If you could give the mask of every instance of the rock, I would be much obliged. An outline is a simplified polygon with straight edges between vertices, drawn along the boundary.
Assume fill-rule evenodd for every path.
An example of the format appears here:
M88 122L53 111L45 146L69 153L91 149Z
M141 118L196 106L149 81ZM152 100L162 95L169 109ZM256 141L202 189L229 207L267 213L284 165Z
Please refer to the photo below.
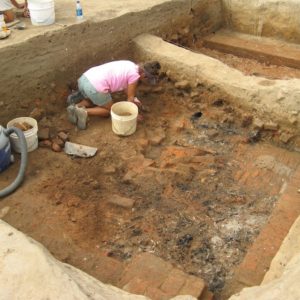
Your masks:
M69 140L69 138L68 134L64 133L66 132L60 131L57 136L63 141L65 142Z
M34 108L32 112L31 112L29 116L37 120L38 121L42 119L44 115L45 111L42 109L38 108Z
M135 202L133 199L122 197L118 195L113 195L108 201L108 202L117 206L119 206L125 208L132 208Z
M4 218L8 213L10 209L10 207L8 206L3 207L0 211L0 219Z
M175 122L174 127L177 132L179 132L185 129L187 126L188 121L187 120L183 118L184 119L179 120Z
M290 117L289 118L289 122L294 125L298 122L298 118L296 116L292 116Z
M256 129L262 129L264 126L264 122L257 118L256 117L253 121L253 127Z
M213 101L212 104L213 106L220 107L224 105L224 100L222 99L217 99Z
M52 146L52 142L49 140L44 140L40 142L39 143L39 147L46 148L51 148Z
M175 33L171 35L170 40L174 42L175 42L179 39L179 35L176 33Z
M160 130L156 130L153 134L149 139L151 145L160 145L165 138L166 136L164 131Z
M135 171L131 170L129 170L125 175L122 180L122 182L127 183L128 183L132 182L134 178L137 174Z
M278 128L278 124L277 124L273 122L269 122L264 124L264 128L265 130L276 131Z
M55 137L52 141L53 143L58 145L62 148L63 148L65 143L64 142L63 140L58 137Z
M41 140L48 140L50 137L50 129L48 128L42 128L38 130L38 139Z
M192 99L198 97L199 96L199 92L194 91L190 93L190 96Z
M144 138L141 138L137 140L138 145L140 146L144 149L145 149L147 148L149 144L149 140L148 140Z
M58 144L54 143L52 143L52 145L51 149L55 152L61 152L62 150L62 149Z
M77 207L81 204L79 203L83 200L81 198L75 195L70 195L66 197L66 202L68 207Z
M251 131L248 135L246 142L249 143L254 143L258 142L261 138L261 134L259 130L255 130Z
M250 126L253 120L253 116L248 114L246 114L242 116L242 127L246 127Z
M159 86L158 86L152 89L153 94L154 93L159 93L163 92L163 87Z
M189 81L185 80L181 81L179 81L175 83L175 88L176 88L184 90L188 90L190 88L190 84Z
M113 166L107 166L109 167L105 167L103 170L103 173L106 174L114 174L116 172L116 168Z
M206 133L209 138L214 138L218 136L219 134L218 130L213 128L209 129L208 130L207 128Z
M281 142L282 141L284 143L288 143L294 136L295 135L285 132L283 132L280 136L279 138Z

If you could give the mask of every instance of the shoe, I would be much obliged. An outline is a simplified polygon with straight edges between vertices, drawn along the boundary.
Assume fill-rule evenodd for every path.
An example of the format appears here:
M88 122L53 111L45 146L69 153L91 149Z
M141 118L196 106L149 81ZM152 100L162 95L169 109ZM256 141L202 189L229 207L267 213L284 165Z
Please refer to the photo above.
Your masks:
M75 109L76 111L76 109L74 104L70 105L67 108L67 112L68 120L73 124L77 124L77 117Z
M77 127L82 130L86 129L87 125L87 120L88 114L85 108L81 107L75 106L75 113L77 117Z
M84 99L84 97L80 91L74 91L76 92L72 92L68 97L67 100L67 104L68 106L73 104L74 105L78 103L83 99Z

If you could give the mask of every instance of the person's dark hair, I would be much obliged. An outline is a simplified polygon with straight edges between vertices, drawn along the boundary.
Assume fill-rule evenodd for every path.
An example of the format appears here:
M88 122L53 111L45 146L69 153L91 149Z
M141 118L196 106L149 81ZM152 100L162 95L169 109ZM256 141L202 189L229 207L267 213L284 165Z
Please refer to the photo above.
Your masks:
M161 68L161 66L159 62L157 61L149 61L151 62L147 62L143 64L143 68L146 73L148 73L154 76L155 76L159 75L159 71Z
M157 61L150 61L139 65L141 70L144 74L146 79L148 79L149 83L153 84L157 83L158 79L159 71L161 68L161 66L159 62Z

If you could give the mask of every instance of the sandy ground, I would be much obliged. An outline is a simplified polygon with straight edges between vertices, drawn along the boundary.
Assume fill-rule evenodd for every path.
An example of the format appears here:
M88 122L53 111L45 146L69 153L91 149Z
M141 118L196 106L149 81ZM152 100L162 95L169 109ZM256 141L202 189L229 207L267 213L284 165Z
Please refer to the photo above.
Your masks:
M0 49L12 45L29 40L29 39L50 33L78 23L76 19L76 10L75 1L61 0L55 0L55 23L49 26L36 26L32 25L30 19L20 17L21 11L17 10L16 9L17 17L20 21L24 22L26 26L26 30L19 30L12 28L12 33L10 37L5 40L1 40ZM134 0L126 1L126 5L117 0L108 1L96 0L81 0L83 10L84 18L80 23L91 22L98 22L112 19L128 13L138 12L166 2L165 0L154 0L150 2L145 0L138 1Z

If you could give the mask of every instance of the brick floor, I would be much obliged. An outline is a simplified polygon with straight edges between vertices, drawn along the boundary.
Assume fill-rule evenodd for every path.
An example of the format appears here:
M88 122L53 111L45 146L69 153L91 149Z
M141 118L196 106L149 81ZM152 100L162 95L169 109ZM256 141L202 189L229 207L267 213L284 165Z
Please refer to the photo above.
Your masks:
M133 258L124 271L120 280L118 286L129 292L144 295L154 300L166 300L178 295L191 295L199 299L202 293L205 289L205 282L200 278L187 274L180 270L173 267L171 263L167 262L156 256L150 253L142 253ZM210 294L207 294L209 298L202 298L205 299L209 299Z
M300 184L300 167L299 165L290 179L286 188L276 205L268 222L255 241L242 262L235 271L235 275L230 285L230 293L239 292L244 286L251 286L260 284L273 259L290 228L300 214L300 196L298 191ZM224 291L225 298L230 295Z

